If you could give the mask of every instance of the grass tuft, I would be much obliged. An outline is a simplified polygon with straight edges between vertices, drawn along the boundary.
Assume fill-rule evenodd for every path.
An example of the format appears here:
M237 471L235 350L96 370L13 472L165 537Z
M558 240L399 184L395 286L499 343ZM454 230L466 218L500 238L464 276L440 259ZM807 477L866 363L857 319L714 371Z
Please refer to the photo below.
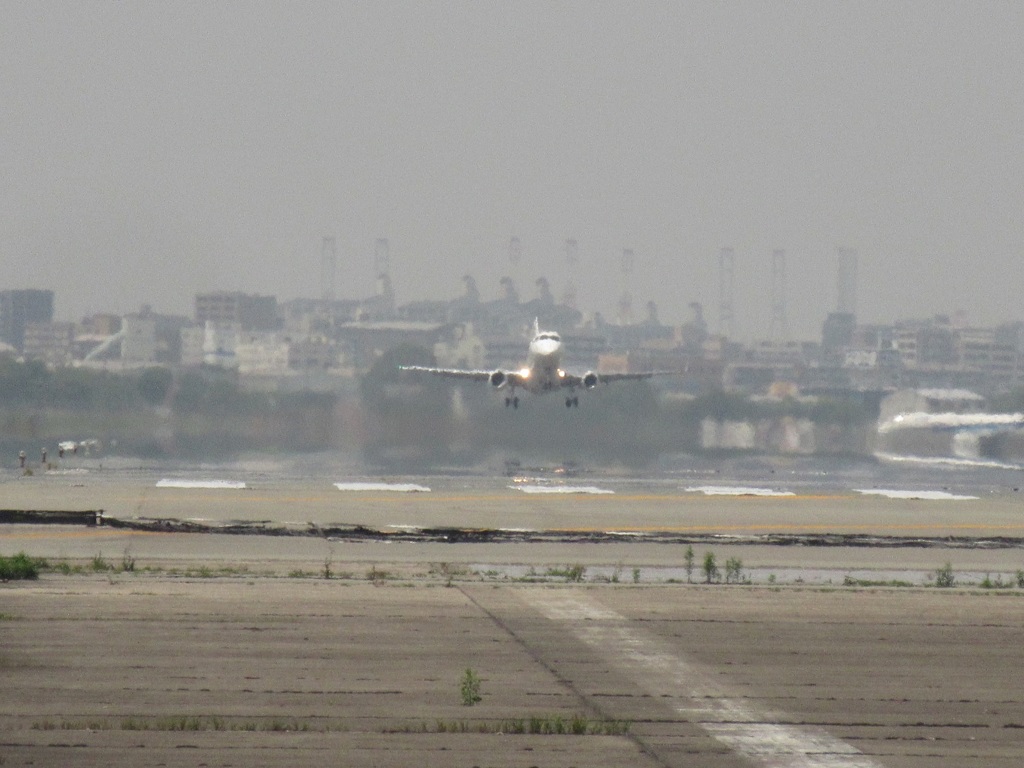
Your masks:
M480 686L481 682L479 677L471 668L467 668L464 673L460 683L460 695L463 706L472 706L482 700L480 693Z
M38 578L40 568L45 562L30 557L23 552L10 557L0 556L0 581L23 580L33 580Z
M935 576L935 586L941 588L951 588L955 586L955 577L951 563L948 560L941 568L937 569Z
M574 583L583 582L587 568L581 564L574 564L568 565L563 568L549 568L545 575L549 577L562 578L567 582Z

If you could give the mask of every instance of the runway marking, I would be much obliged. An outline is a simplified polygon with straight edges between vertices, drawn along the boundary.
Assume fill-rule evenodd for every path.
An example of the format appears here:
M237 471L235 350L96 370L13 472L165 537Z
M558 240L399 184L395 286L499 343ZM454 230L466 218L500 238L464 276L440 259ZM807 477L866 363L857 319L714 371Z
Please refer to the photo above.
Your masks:
M192 480L176 478L166 478L158 481L155 486L156 488L191 489L246 490L246 483L242 481L216 480Z
M744 486L729 486L705 485L684 488L685 492L702 493L707 496L747 497L752 496L765 498L778 497L796 497L795 493L791 491L782 491L770 488L759 488Z
M358 492L362 491L400 493L427 493L431 492L431 488L417 484L411 484L375 482L337 482L333 485L340 491L352 492L353 491Z
M881 765L852 746L817 728L784 725L771 721L779 719L779 713L770 713L731 694L715 680L713 672L670 649L660 639L633 626L626 617L599 604L577 590L560 590L521 590L518 595L548 619L565 624L575 636L596 650L607 660L625 669L651 696L686 697L685 704L674 706L675 710L700 726L718 741L754 763L772 768L877 768Z

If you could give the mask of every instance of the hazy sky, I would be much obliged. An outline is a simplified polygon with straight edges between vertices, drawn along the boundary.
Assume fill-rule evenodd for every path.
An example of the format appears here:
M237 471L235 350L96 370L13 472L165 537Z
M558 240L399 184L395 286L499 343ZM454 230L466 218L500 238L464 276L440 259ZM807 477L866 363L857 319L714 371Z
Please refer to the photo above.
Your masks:
M60 320L98 311L133 311L146 301L158 311L191 315L195 292L216 289L276 294L280 300L318 294L322 237L338 237L340 297L370 295L374 239L388 237L398 301L457 296L463 272L474 273L484 298L497 298L513 234L523 242L518 288L529 299L537 276L547 275L557 296L566 286L565 238L579 240L578 290L583 308L615 315L623 247L635 249L632 289L638 311L653 298L667 322L687 320L689 301L702 301L713 331L718 317L718 252L725 244L736 248L736 327L740 337L765 335L770 319L771 251L787 251L789 327L796 338L817 337L825 314L836 307L836 246L859 252L858 306L863 322L965 311L973 324L1024 318L1024 2L425 2L0 2L0 288L53 288Z

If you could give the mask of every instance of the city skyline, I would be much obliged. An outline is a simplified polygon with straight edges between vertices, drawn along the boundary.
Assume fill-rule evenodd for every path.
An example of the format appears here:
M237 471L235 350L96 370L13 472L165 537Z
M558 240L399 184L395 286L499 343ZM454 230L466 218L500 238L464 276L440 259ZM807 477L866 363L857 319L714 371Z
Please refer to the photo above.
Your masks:
M0 32L0 160L8 183L0 193L0 262L6 288L52 287L60 319L76 320L95 311L131 312L146 302L163 312L188 315L194 294L216 288L292 298L318 295L321 237L338 237L340 297L372 294L374 241L389 238L395 291L401 301L458 295L461 274L473 273L484 297L496 296L513 235L523 244L519 293L533 296L533 279L546 275L557 297L567 281L563 244L568 237L579 242L578 303L612 318L624 286L620 265L623 248L632 249L634 316L652 299L668 324L682 323L698 300L716 331L719 249L730 245L736 252L736 337L750 339L771 322L771 252L787 253L787 322L793 338L815 337L836 302L836 248L850 247L859 253L858 316L865 323L964 311L973 325L1019 320L1023 158L1016 127L1024 123L1024 8L1017 4L756 2L703 4L646 3L245 3L123 4L93 2L11 4Z

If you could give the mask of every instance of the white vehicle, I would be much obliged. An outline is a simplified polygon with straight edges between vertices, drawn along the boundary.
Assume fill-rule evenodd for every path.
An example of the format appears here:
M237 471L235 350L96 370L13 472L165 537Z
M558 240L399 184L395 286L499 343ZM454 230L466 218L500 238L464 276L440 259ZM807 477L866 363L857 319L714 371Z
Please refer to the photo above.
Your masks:
M563 352L563 343L558 333L540 330L538 319L534 319L534 336L529 344L526 365L518 370L497 369L492 371L426 367L422 366L400 366L400 370L418 373L426 373L448 378L487 382L495 389L506 390L505 405L518 408L520 402L515 390L521 389L534 394L543 394L556 391L564 393L566 407L578 407L577 389L591 390L601 383L606 384L614 381L646 379L656 375L671 373L667 371L653 371L633 373L612 373L602 374L592 371L580 375L569 373L561 367Z

